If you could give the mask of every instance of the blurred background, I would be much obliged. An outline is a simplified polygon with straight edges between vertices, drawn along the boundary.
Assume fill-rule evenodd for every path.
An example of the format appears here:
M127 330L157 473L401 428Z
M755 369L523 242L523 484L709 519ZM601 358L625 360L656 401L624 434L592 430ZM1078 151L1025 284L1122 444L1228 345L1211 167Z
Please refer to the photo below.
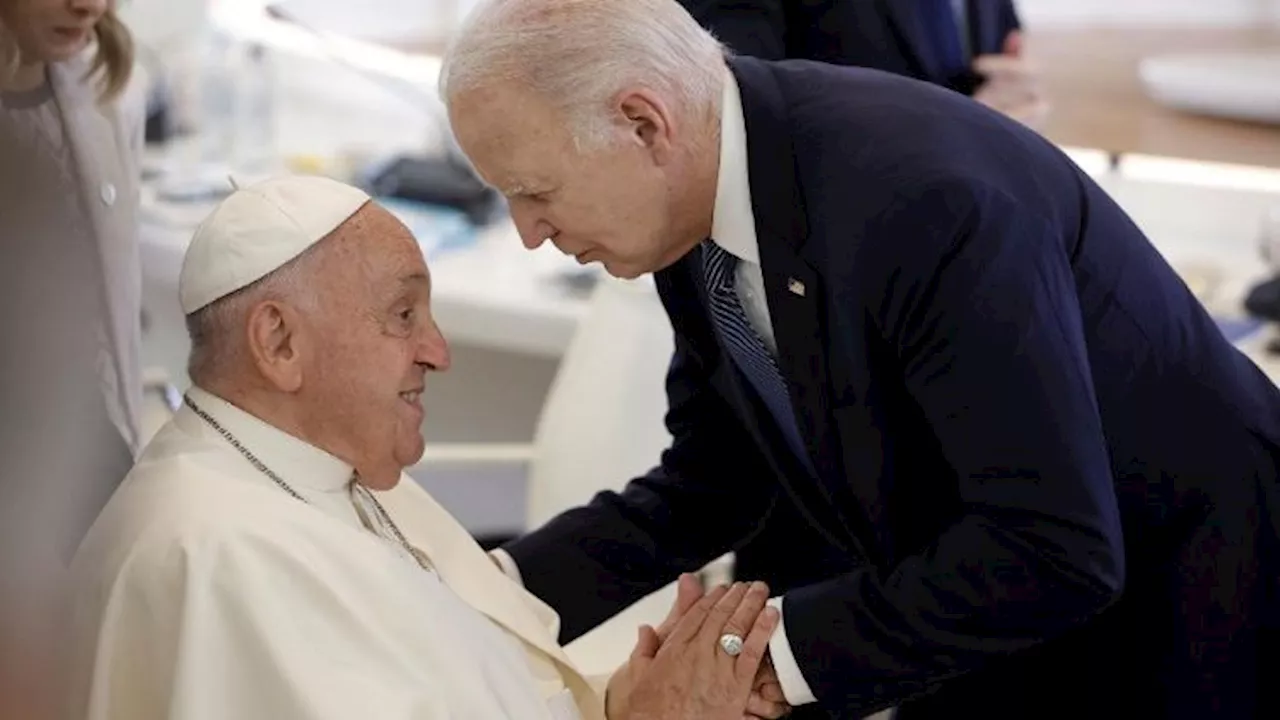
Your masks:
M284 170L328 174L369 188L413 227L433 269L435 314L455 353L451 372L430 377L426 393L428 454L410 472L488 546L516 534L605 487L617 487L652 464L665 443L663 377L671 346L670 330L649 282L605 279L547 247L531 253L522 247L498 197L476 182L452 145L435 89L442 51L473 0L127 0L119 9L137 41L148 114L138 222L143 300L144 439L163 423L186 385L187 334L177 303L177 273L194 225L229 188L228 175L243 180ZM1035 128L1066 151L1130 212L1238 344L1274 378L1280 379L1275 326L1280 310L1264 284L1280 270L1280 0L1017 0L1027 55L1037 67L1050 110Z

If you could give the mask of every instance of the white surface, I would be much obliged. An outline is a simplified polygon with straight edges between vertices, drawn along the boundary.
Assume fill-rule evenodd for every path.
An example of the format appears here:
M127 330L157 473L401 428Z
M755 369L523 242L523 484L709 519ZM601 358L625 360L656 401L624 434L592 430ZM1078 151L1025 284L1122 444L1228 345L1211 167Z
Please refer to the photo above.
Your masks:
M127 24L138 42L151 47L166 47L186 41L198 34L206 22L210 0L124 0L119 9L121 19Z
M649 471L672 439L663 422L666 411L665 378L674 348L673 331L650 277L635 281L604 279L595 291L567 349L543 409L534 439L535 451L530 476L528 527L536 527L564 510L585 502L603 488L620 489L628 479Z
M1280 51L1269 53L1212 53L1157 56L1141 61L1139 73L1147 94L1155 101L1173 108L1195 113L1256 122L1280 124Z
M1172 185L1194 188L1235 190L1248 195L1256 195L1260 193L1280 194L1280 169L1221 163L1215 163L1139 154L1129 154L1120 157L1117 170L1121 178L1132 181L1150 181L1163 185Z
M1014 0L1025 25L1032 28L1070 25L1079 26L1237 26L1271 20L1280 20L1280 4L1272 0Z
M347 0L284 0L278 3L311 24L347 33L358 38L382 42L417 42L445 37L452 32L471 3L466 0L364 0L358 5Z
M527 490L529 499L527 526L533 529L562 511L584 503L603 489L620 490L628 480L649 470L671 441L663 421L666 412L665 375L674 347L671 327L650 278L629 282L608 278L598 286L557 373L538 425ZM674 585L653 593L570 645L566 651L589 673L607 672L622 664L634 643L638 624L659 624L675 600Z
M1139 181L1104 175L1097 181L1130 216L1188 283L1211 312L1225 316L1241 316L1240 301L1249 286L1267 275L1267 268L1261 257L1259 247L1263 220L1270 208L1280 202L1280 192L1253 192L1152 181Z

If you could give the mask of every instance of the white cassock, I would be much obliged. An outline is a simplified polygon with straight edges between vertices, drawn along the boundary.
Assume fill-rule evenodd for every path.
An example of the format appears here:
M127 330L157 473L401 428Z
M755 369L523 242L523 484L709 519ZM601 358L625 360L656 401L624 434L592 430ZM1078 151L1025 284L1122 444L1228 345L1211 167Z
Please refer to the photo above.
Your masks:
M464 529L407 475L394 490L376 495L410 543L426 555L435 572L425 571L376 518L375 508L350 487L351 468L339 460L194 387L190 398L307 501L303 503L275 484L195 412L185 407L159 432L87 536L73 565L76 588L72 633L73 715L94 720L305 720L349 719L604 720L599 677L588 681L572 665L557 644L558 616L504 575Z

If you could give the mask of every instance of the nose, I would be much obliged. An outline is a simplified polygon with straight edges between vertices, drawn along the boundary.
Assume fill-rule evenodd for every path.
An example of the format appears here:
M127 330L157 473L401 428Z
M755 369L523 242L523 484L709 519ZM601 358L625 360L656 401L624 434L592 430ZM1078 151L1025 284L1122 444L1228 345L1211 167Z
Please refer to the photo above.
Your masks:
M77 15L82 16L93 16L95 17L103 15L106 11L110 0L68 0L68 6L71 11Z
M532 234L521 232L520 235L522 240L522 244L529 250L535 250L541 246L548 238L548 236L540 234Z
M415 361L431 370L438 372L443 372L448 370L451 364L451 353L447 342L434 320L424 333L421 341L418 345L417 354Z
M546 240L554 235L554 230L548 222L528 210L518 207L514 203L510 209L510 214L515 224L524 246L530 250L537 250Z

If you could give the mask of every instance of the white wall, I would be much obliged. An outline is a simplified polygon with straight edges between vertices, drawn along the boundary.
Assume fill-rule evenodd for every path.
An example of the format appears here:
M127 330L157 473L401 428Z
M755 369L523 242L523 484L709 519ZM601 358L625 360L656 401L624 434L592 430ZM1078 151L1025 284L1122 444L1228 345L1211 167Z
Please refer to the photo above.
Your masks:
M474 5L475 0L363 0L358 3L347 0L276 0L303 20L317 26L361 39L390 42L405 41L428 41L445 37L459 23L467 9Z
M1280 1L1274 0L1015 0L1025 22L1030 26L1097 25L1123 26L1128 25L1220 26L1231 26L1267 21L1280 25Z
M1135 25L1228 26L1267 21L1280 25L1280 0L1015 0L1025 20L1031 26L1094 25ZM364 39L387 41L420 41L440 38L459 22L479 0L367 0L357 3L347 0L274 0L310 23ZM221 0L130 0L123 5L123 12L137 32L147 40L172 36L175 30L188 28L209 3ZM907 3L915 0L893 0Z
M220 3L242 5L245 12L256 12L257 8L269 4L279 5L309 24L356 38L386 42L430 40L441 37L452 29L478 0L363 0L358 3L351 0L126 0L121 7L121 14L141 40L153 46L194 34L200 27L210 6Z
M145 45L158 48L186 41L200 30L206 19L210 0L129 0L120 5L120 14L137 38Z

